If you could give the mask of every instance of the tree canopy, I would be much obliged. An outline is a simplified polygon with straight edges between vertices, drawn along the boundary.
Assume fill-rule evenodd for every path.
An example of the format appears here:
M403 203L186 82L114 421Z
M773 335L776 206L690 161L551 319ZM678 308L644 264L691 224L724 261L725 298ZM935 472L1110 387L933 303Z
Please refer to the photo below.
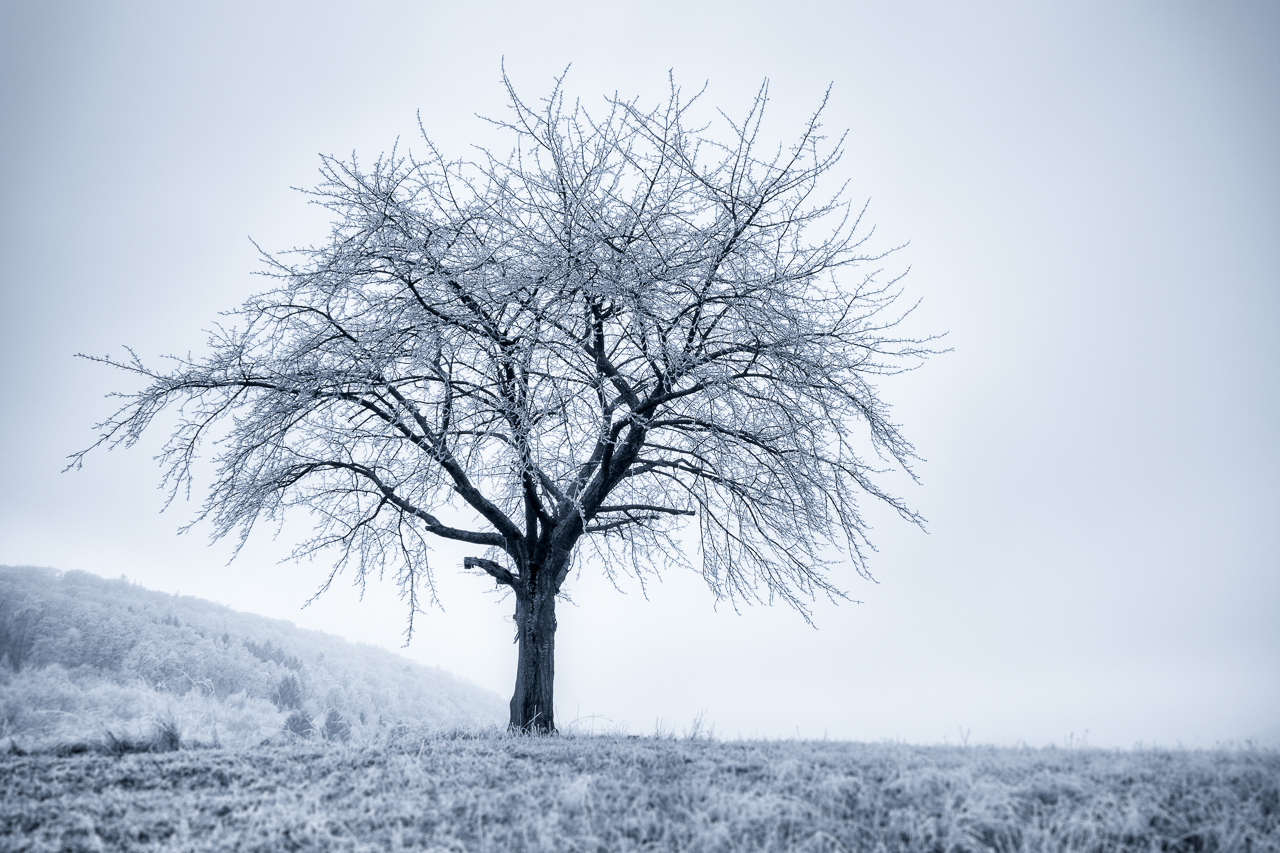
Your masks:
M718 599L785 601L805 614L814 596L843 594L828 578L827 546L835 545L865 574L866 530L858 499L868 495L917 525L921 517L874 479L886 465L910 472L915 452L892 419L873 381L915 366L931 353L930 340L901 335L900 277L885 275L843 187L822 194L843 147L822 137L819 108L790 146L767 147L760 136L768 85L739 122L721 115L716 134L692 121L701 96L686 98L677 87L654 109L614 96L595 111L567 101L561 83L538 105L523 102L507 79L509 113L493 123L514 138L510 153L450 160L426 137L422 155L391 153L368 165L326 156L312 200L331 211L333 226L327 242L265 257L273 288L250 299L212 333L206 355L173 359L171 370L150 369L138 357L94 359L133 372L149 383L103 424L96 446L133 445L162 410L178 406L179 420L161 456L174 494L191 484L197 450L215 433L217 473L199 517L211 523L215 536L240 535L294 507L309 510L317 525L298 556L336 549L334 575L349 565L360 579L390 567L410 604L409 632L422 589L431 590L430 545L433 536L478 546L465 563L515 592L520 658L512 725L550 731L554 606L581 543L587 543L605 571L644 574L686 559L671 535L693 518L701 545L694 565Z

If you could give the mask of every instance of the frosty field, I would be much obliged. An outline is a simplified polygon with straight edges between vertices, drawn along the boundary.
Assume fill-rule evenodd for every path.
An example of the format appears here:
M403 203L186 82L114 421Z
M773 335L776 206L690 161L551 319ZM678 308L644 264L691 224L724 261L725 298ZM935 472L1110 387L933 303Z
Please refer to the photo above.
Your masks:
M402 734L397 740L361 747L305 742L239 750L207 749L111 754L98 751L0 755L0 848L13 851L160 850L713 851L1280 851L1280 753L1273 751L1131 751L922 747L821 742L719 742L702 739L567 736L546 738Z

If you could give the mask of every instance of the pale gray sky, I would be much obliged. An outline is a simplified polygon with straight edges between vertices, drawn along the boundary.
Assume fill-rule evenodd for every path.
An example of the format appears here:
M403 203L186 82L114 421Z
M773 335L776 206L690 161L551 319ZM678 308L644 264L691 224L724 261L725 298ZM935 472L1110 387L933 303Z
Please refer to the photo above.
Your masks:
M922 304L914 328L949 332L953 352L881 388L924 457L923 485L900 488L931 522L929 535L878 513L873 585L849 572L838 579L863 605L817 606L815 631L784 607L717 611L698 577L670 576L644 600L634 583L620 595L586 569L559 613L557 695L561 722L583 716L649 733L659 717L679 731L701 710L723 735L957 741L1045 744L1075 738L1106 746L1280 739L1280 41L1280 7L1273 3L812 3L586 3L6 3L0 4L0 137L3 189L0 336L0 563L85 569L396 647L404 614L388 587L371 588L363 603L345 586L303 611L326 566L275 565L291 538L262 536L228 567L229 543L207 546L207 529L176 537L196 505L163 506L151 457L161 442L91 458L84 471L59 475L65 456L91 442L109 390L129 388L127 378L71 357L133 348L146 360L199 348L217 315L263 287L249 236L271 250L322 238L326 221L289 188L314 184L319 152L372 158L396 141L416 145L415 111L442 148L459 155L494 136L473 114L502 111L501 60L520 89L536 99L570 61L569 88L587 102L612 91L659 100L669 71L730 113L741 113L764 76L772 81L771 133L786 139L834 83L826 127L851 132L841 175L869 206L882 245L911 241L896 260ZM406 653L509 696L516 665L508 605L487 594L491 584L455 573L463 552L442 544L436 562L445 613L432 613Z

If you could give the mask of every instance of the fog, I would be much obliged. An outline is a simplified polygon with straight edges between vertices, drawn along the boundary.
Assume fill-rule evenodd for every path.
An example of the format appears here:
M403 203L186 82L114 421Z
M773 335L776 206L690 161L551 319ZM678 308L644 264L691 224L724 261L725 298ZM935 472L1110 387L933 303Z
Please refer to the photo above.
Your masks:
M502 65L527 98L543 97L568 65L567 88L587 105L614 91L656 104L673 78L731 115L744 114L763 79L770 80L769 138L788 140L832 87L825 128L850 134L838 175L867 207L879 247L907 244L886 262L921 302L909 325L921 334L946 332L950 352L878 387L922 456L921 484L889 480L929 520L927 533L874 509L873 582L839 571L833 578L860 603L816 604L813 628L787 607L719 607L696 574L671 574L644 594L633 580L614 590L588 562L567 586L573 601L558 610L557 718L638 733L685 728L701 712L721 736L1090 745L1280 743L1280 369L1280 7L1261 3L792 3L785 15L776 4L457 4L280 2L271 4L9 3L0 7L3 197L0 334L0 563L79 569L192 595L395 649L403 643L405 609L389 580L360 592L343 580L306 608L330 565L281 563L307 519L257 533L232 562L233 542L209 543L207 527L176 534L199 511L200 493L165 508L156 464L164 423L135 449L91 455L82 471L59 473L114 407L106 392L135 390L128 376L72 356L136 353L151 364L167 353L199 353L217 316L266 286L253 241L270 251L324 239L327 219L292 188L315 184L320 153L371 159L394 144L419 146L418 124L455 157L502 140L477 117L503 111ZM487 581L458 572L465 550L442 542L433 563L439 600L403 653L508 696L514 680L511 610Z

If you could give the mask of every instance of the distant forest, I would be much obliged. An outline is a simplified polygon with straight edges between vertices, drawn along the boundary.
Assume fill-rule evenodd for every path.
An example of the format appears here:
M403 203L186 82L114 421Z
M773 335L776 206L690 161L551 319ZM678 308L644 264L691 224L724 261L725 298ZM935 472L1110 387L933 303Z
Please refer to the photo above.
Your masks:
M425 667L391 652L198 599L148 590L125 579L109 580L81 571L60 572L45 568L0 566L0 737L95 736L103 729L141 727L163 716L177 718L191 736L248 741L280 735L345 739L398 725L487 726L506 719L501 698L442 670Z

